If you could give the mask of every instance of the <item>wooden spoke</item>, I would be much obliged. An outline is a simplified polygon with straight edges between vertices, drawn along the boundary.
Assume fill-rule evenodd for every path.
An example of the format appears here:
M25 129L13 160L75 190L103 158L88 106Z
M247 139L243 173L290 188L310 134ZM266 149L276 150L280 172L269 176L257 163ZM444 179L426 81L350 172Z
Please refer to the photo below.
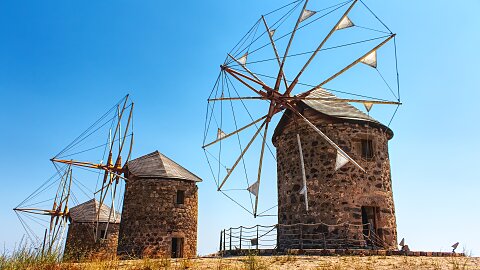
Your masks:
M233 135L234 135L259 122L267 118L267 115L266 115L262 117L243 127L218 139L210 143L203 146L201 147L204 148L205 148L210 146Z
M63 215L66 213L62 212L59 212L51 210L47 210L35 208L15 208L12 210L16 211L28 213L32 214L45 215L52 216Z
M303 155L303 151L301 143L300 135L297 132L297 140L299 151L300 159L300 163L301 167L303 184L304 194L305 205L306 207L306 211L308 211L308 197L307 186L305 168L304 159Z
M126 108L127 103L129 96L130 95L127 95L124 102L121 112L119 113L118 120L113 137L111 142L110 149L110 154L113 148L116 136L118 132L120 132L121 119Z
M271 91L272 89L266 85L261 82L247 76L228 67L224 67L226 68L224 70L231 75L236 79L253 91L259 95L263 97L267 97L267 93L263 91L255 89L255 88L239 77L242 77L257 84L261 85L264 89L269 90Z
M257 193L255 197L255 204L253 213L255 218L257 215L258 202L259 196L260 186L261 176L263 164L263 160L265 147L268 130L270 120L269 122L267 119L265 126L264 134L262 142L259 165L257 178L257 182L258 186Z
M298 100L302 100L323 101L334 102L343 103L347 102L362 103L382 104L391 105L402 105L402 103L401 102L393 101L371 100L357 99L352 99L332 98L312 97L290 97L292 98L287 98L285 99Z
M281 61L275 44L273 37L270 33L270 30L264 16L261 16L262 19L266 28L267 34L269 36L270 42L274 51L279 67L280 69L281 65ZM286 89L288 89L288 84L284 73L282 69L281 73L285 86Z
M231 97L229 98L218 98L208 99L209 102L214 101L212 102L218 101L241 100L268 100L267 98L261 97Z
M347 154L336 144L326 135L312 123L299 112L294 108L290 105L288 105L290 110L297 115L302 119L313 129L331 145L338 151L343 155L358 168L362 171L366 172L358 163Z
M121 139L121 144L120 144L118 156L115 165L117 167L124 167L120 165L121 159L121 153L123 150L124 145L127 135L129 129L132 116L133 112L134 103L132 103L130 109L130 111L129 115L125 129L122 140ZM120 120L119 121L120 123Z
M130 143L129 150L127 157L125 161L124 168L123 166L123 170L124 172L126 168L125 167L130 159L131 155L134 142L134 135L132 131Z
M317 54L322 48L327 41L333 34L336 30L339 25L352 9L357 2L359 0L354 0L353 2L347 10L342 16L340 19L330 31L317 48L297 75L293 81L288 89L286 90L285 95L288 96L292 91L296 84L297 84L300 77L305 70L315 57Z
M264 121L260 127L259 127L254 135L242 152L232 167L228 172L226 176L223 180L219 187L218 186L218 190L219 192L231 174L234 170L245 154L253 142L260 132L262 128L266 125L267 121Z
M289 50L296 32L301 21L302 14L303 14L305 10L308 3L308 0L305 0L305 3L296 22L295 26L292 32L287 46L285 51L279 70L279 74L278 72L277 78L274 89L277 90L279 89L280 83L281 77L282 79L283 70L286 58L288 55Z
M351 68L362 61L362 59L363 59L371 53L377 50L388 42L395 37L395 34L392 34L392 35L375 47L368 52L363 55L349 65L344 68L335 74L324 81L313 88L297 96L304 97L309 95L310 93L326 84L327 83L331 81Z

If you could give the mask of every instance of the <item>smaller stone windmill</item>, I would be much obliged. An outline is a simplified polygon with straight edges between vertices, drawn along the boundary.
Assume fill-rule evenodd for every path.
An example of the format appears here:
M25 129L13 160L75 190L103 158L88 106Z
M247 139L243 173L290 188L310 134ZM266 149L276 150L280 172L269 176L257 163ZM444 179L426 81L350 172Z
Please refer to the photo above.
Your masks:
M159 152L156 151L128 162L125 176L127 180L120 226L118 250L119 255L134 257L171 257L175 258L196 256L198 207L197 183L203 180Z
M110 215L111 209L105 204L101 205L97 200L93 199L76 206L70 209L70 222L67 235L64 253L64 258L75 260L85 258L106 258L115 256L118 240L118 235L120 220L120 213L115 212L115 215ZM98 230L95 229L98 225Z

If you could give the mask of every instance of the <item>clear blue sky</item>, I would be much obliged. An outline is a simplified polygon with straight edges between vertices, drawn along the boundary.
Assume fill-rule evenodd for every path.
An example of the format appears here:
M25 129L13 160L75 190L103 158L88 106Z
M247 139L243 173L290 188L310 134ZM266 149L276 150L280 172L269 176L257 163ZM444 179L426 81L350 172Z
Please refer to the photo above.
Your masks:
M0 6L0 92L2 100L0 107L0 167L1 173L0 204L0 242L8 248L18 242L24 232L11 209L52 174L51 157L68 143L97 117L125 94L130 93L136 104L135 117L136 142L133 156L137 157L157 149L205 179L199 186L199 254L207 254L217 250L219 233L222 228L253 223L272 224L274 220L254 220L242 212L216 191L201 148L206 100L226 54L259 15L276 8L279 1L211 1L1 1ZM365 1L397 34L403 105L391 127L396 133L390 144L390 153L399 238L405 237L413 250L450 250L449 246L458 240L467 251L480 255L480 199L480 178L476 168L480 150L478 117L480 113L478 104L480 79L478 73L480 34L479 2L474 0L456 1Z

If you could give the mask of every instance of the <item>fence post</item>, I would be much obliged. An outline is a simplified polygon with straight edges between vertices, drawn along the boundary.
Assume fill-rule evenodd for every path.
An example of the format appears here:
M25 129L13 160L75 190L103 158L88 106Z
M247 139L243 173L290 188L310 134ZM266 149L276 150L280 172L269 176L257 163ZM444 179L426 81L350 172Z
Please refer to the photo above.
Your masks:
M222 244L223 240L223 230L221 230L220 235L220 244L219 249L220 253L222 250L223 242Z
M223 250L225 253L226 247L226 231L224 228L223 233Z
M257 242L256 248L258 251L259 247L259 225L256 226L257 232L256 231L257 235L256 233Z
M299 224L300 228L300 250L303 250L303 224Z
M230 228L230 238L229 243L230 241L229 245L229 249L231 252L232 248L232 228Z
M243 227L241 225L240 227L240 241L239 248L241 251L242 247L242 231Z

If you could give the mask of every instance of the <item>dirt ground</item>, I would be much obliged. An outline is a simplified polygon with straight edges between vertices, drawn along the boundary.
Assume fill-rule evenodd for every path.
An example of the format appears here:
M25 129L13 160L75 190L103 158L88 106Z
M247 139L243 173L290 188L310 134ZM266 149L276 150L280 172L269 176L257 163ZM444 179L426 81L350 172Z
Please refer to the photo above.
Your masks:
M406 269L445 270L450 269L454 270L459 269L480 270L480 257L417 257L395 256L330 256L326 257L320 256L300 256L288 255L286 256L253 256L222 258L200 258L180 260L159 259L155 260L121 261L110 267L116 269L216 269L239 270L247 269L251 270L258 269L285 269L289 270L300 269L305 270L310 269L323 270L332 269L339 270L343 269L366 270Z

